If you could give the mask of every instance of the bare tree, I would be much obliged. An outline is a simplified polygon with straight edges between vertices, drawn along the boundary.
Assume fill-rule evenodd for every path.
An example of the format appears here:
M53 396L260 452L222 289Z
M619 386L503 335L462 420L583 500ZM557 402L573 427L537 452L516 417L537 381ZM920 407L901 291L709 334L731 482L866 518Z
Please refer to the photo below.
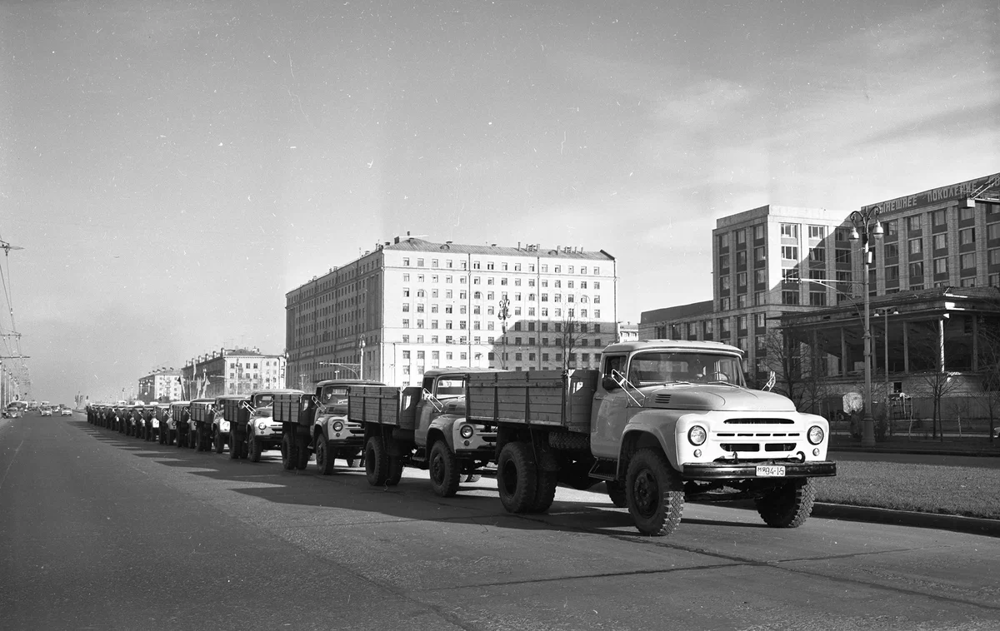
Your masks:
M562 364L563 370L567 370L571 368L575 368L575 360L571 360L575 355L576 350L580 345L582 337L584 324L577 322L573 316L568 316L560 322L555 322L555 331L557 334L557 345L561 350L563 359Z
M978 362L981 373L981 385L984 395L983 399L989 418L989 438L991 443L995 440L996 430L996 420L1000 407L1000 318L980 318L978 329L979 335L978 349L979 353Z
M765 336L764 356L766 368L775 372L776 378L775 390L791 399L799 410L816 410L829 395L829 389L824 380L826 355L810 346L793 341L782 329L771 329Z
M923 385L923 390L932 398L932 438L937 438L943 441L943 421L941 413L941 403L943 398L958 386L958 380L954 378L956 374L945 370L944 357L944 343L936 332L917 339L911 346L911 361L926 369L915 373Z

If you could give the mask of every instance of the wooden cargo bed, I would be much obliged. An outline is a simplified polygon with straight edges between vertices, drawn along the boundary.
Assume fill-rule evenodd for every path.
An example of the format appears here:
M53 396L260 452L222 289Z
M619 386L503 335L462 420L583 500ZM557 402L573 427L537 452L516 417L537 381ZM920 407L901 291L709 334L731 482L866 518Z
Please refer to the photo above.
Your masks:
M467 402L467 413L470 420L493 423L502 422L561 427L570 431L589 433L592 403L599 373L594 370L578 370L568 373L552 370L518 372L500 371L469 374Z

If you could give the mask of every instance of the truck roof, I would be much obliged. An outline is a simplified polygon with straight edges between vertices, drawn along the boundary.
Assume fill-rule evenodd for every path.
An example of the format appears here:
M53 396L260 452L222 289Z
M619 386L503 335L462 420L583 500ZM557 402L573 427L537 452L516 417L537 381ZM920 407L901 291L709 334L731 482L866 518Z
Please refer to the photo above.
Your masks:
M330 380L322 380L315 385L318 387L323 387L331 385L345 386L356 385L387 385L381 382L372 380L350 379L334 379Z
M424 371L424 377L435 377L443 374L458 373L469 373L492 372L497 372L497 368L469 367L458 366L454 367L434 368Z
M713 341L691 340L655 339L616 343L607 346L602 353L621 352L631 352L641 350L662 349L702 350L712 352L719 352L743 356L743 352L737 347L731 345Z

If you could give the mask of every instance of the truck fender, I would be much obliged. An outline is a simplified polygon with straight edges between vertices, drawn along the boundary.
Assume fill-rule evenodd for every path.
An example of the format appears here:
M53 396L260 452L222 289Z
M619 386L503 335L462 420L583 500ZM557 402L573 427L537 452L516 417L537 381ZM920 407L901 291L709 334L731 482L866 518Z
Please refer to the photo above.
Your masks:
M673 468L679 471L675 438L676 416L661 410L641 410L630 418L624 429L619 455L618 474L623 478L626 472L628 459L639 449L650 447L658 447L664 454Z
M453 428L456 422L465 417L459 417L449 414L441 414L432 420L426 435L426 444L417 446L425 448L429 447L440 435L445 441L449 450L453 453L455 452L454 443Z

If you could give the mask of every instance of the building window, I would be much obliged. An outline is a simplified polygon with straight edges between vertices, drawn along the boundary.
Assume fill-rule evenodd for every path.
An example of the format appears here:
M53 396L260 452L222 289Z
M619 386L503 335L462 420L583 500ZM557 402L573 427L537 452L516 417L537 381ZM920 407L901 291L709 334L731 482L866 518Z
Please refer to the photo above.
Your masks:
M730 266L730 259L728 254L723 254L719 256L719 263L720 269L724 270L728 270ZM1000 226L1000 224L996 225Z
M825 292L810 291L810 306L827 306L827 296Z
M992 266L1000 264L1000 249L992 249L987 251L988 264Z
M959 231L960 245L964 246L967 245L974 244L976 240L975 237L975 228L967 228Z
M825 256L826 252L824 247L820 246L815 248L810 249L809 254L809 260L812 262L825 262L826 258Z
M893 243L886 243L884 246L884 258L898 258L898 248L897 244Z
M922 242L920 238L910 239L908 242L908 250L910 255L914 255L922 253Z
M786 290L782 292L782 304L791 305L795 305L799 304L799 291L792 291Z
M945 225L946 213L943 209L932 212L932 216L933 222L933 226L941 226Z
M933 246L934 250L943 250L947 248L947 234L936 234L933 238Z
M910 278L919 278L923 277L923 264L922 260L917 262L913 262L909 264L909 274Z
M839 264L850 264L851 260L851 250L846 248L836 248L835 251L835 262Z
M947 262L947 258L935 258L934 261L934 273L937 275L943 274L947 274L948 270Z
M786 237L791 238L798 239L799 234L798 225L796 224L790 224L782 223L780 226L780 233L782 237Z
M921 230L921 215L914 215L907 218L907 227L908 231L917 231Z
M782 259L787 260L798 261L798 247L794 246L782 245L781 248Z
M971 253L967 253L960 256L960 268L963 270L969 270L975 268L975 254Z
M826 226L817 226L811 225L808 227L809 233L809 239L821 239L825 238L826 234Z
M898 281L899 277L899 267L896 265L892 266L886 266L885 271L886 281L889 282Z
M890 220L885 222L885 229L887 235L898 235L898 220Z

